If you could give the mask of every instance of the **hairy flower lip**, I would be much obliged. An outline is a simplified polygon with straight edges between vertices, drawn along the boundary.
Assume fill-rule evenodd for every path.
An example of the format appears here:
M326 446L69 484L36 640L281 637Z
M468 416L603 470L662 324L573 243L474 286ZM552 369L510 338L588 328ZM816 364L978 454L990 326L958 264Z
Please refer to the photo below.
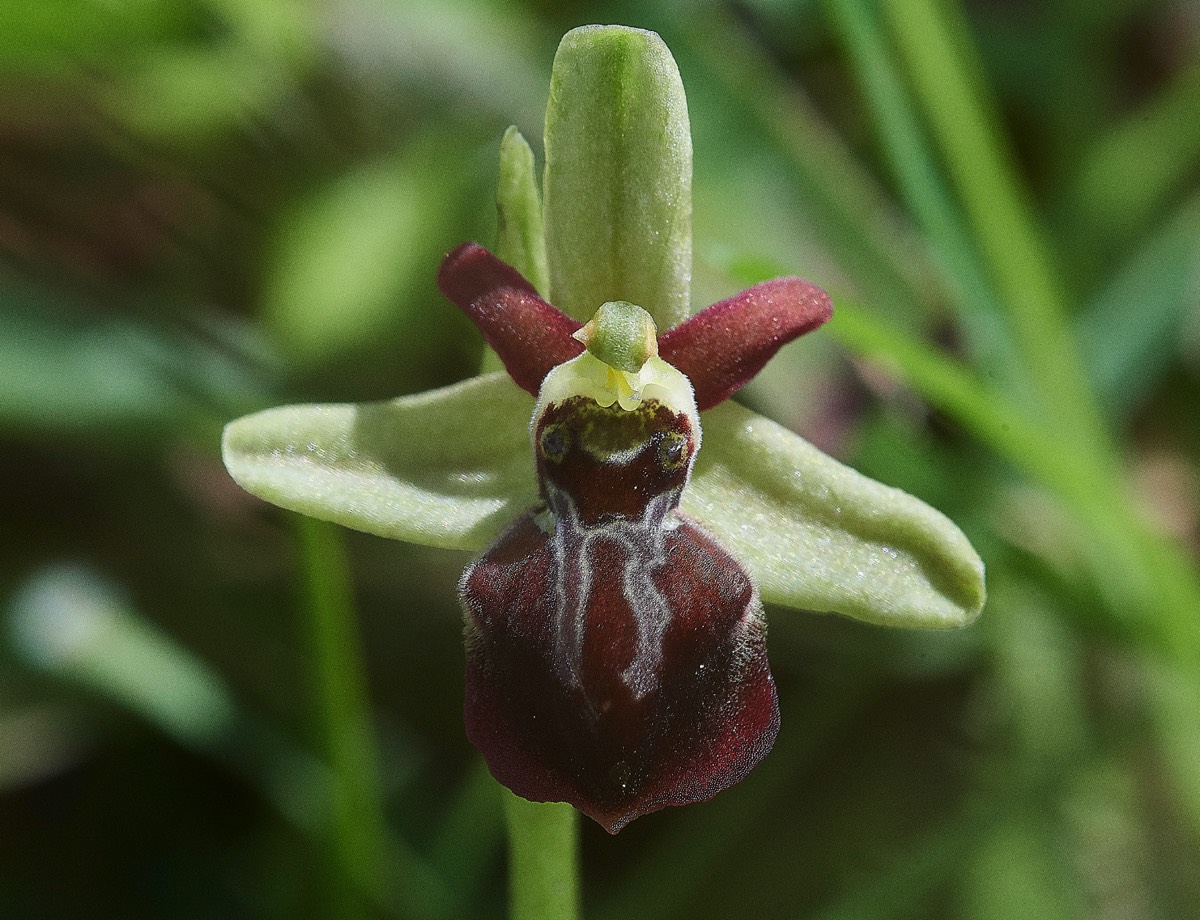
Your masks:
M788 277L763 282L709 307L657 336L660 357L683 372L692 383L699 410L709 409L728 398L753 378L783 345L829 321L833 305L826 291L800 278ZM535 395L550 369L578 355L584 349L574 335L583 325L544 300L516 270L476 243L463 243L446 256L438 273L438 284L443 293L473 320L519 386Z

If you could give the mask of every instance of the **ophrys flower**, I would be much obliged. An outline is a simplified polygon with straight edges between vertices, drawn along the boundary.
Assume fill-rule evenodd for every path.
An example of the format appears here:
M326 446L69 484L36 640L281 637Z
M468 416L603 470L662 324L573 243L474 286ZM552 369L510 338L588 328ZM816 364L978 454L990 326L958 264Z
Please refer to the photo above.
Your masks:
M545 226L529 148L514 131L502 143L500 254L520 272L473 245L452 252L440 275L443 288L474 319L512 374L489 374L437 391L378 404L284 407L232 422L225 435L226 466L245 488L279 505L384 536L485 552L461 584L468 615L468 727L498 777L528 797L571 800L611 830L654 808L705 798L740 778L765 753L776 731L777 709L764 653L760 601L902 626L953 627L972 621L984 602L982 564L961 532L935 509L833 461L787 430L727 400L785 342L828 315L825 296L794 278L765 283L687 319L691 252L690 144L685 103L674 62L656 35L622 28L587 27L568 34L556 58L546 127ZM548 290L562 314L538 296ZM663 335L631 303L644 307Z
M613 833L642 813L707 798L741 779L770 749L779 727L778 704L766 657L764 616L757 588L741 564L697 523L678 511L703 436L698 410L718 404L751 378L780 346L828 319L832 305L823 291L797 278L769 281L708 309L658 337L651 317L636 304L606 302L585 327L545 303L524 278L477 245L466 244L447 256L438 279L443 291L474 319L517 383L537 396L530 431L542 505L521 515L465 573L459 589L467 615L466 729L500 782L534 801L570 801Z

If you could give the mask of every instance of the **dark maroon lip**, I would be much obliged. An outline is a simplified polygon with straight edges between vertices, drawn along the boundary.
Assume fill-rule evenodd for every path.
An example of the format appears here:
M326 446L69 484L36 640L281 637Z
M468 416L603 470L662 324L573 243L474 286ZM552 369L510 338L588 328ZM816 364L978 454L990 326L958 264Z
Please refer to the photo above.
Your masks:
M667 807L705 800L742 779L770 750L779 728L778 705L766 655L764 623L756 589L742 566L697 525L675 516L689 458L658 450L665 436L680 437L694 451L690 419L651 400L639 407L645 425L629 425L631 412L614 407L602 409L583 397L550 406L535 425L535 445L546 429L558 432L546 457L539 456L543 493L553 514L553 527L541 527L534 512L521 516L465 574L459 589L467 619L466 730L499 781L531 801L568 801L614 834L636 817ZM645 441L617 463L588 448L585 433L604 424L606 416Z

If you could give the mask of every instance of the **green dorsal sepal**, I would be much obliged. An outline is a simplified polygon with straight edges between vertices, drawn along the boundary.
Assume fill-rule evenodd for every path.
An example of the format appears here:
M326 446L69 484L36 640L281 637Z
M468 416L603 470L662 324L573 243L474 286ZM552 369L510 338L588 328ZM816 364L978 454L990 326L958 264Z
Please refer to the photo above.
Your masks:
M615 370L633 374L640 371L648 359L658 355L656 326L649 313L639 306L623 301L614 301L603 304L589 322L574 335L583 343L590 353Z

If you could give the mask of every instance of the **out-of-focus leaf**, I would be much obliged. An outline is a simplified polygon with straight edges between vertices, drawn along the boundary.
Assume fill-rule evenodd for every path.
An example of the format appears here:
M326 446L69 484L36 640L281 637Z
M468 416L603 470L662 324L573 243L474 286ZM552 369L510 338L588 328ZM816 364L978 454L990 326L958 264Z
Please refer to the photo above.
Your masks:
M439 316L431 303L411 301L411 291L432 288L439 247L439 231L460 194L456 152L444 143L418 143L402 157L367 164L339 178L299 203L282 221L268 263L263 295L265 315L287 354L301 365L318 363L376 344L381 334L401 338L400 343L420 350L421 336ZM446 304L444 317L452 316L452 309Z
M123 74L114 80L107 102L116 116L138 133L179 144L199 145L234 131L251 129L270 119L288 94L296 91L294 77L274 63L266 61L236 46L157 48L141 55L129 56L123 61Z
M730 137L744 140L725 155L742 159L762 156L770 148L787 179L776 193L780 204L795 211L789 219L804 228L838 264L860 295L887 312L889 319L908 329L920 328L928 317L930 260L927 247L841 136L799 86L773 61L738 18L714 6L691 15L681 36L704 70L720 84L722 101L734 120L730 129L714 134L706 146L696 145L705 157L713 156L712 143ZM776 240L768 239L751 244L755 254L775 252ZM774 237L775 225L767 220L756 235ZM730 207L762 208L759 202L732 201ZM715 179L720 182L727 169L723 163ZM714 33L723 36L719 45L709 39ZM710 179L696 185L704 193ZM756 143L760 134L767 143ZM795 252L784 255L791 262Z
M87 746L87 732L64 712L44 706L18 708L6 708L0 712L0 796L20 787L33 784L51 777L72 766L79 760Z
M971 239L962 213L953 200L934 154L921 129L920 119L903 82L872 3L867 0L826 0L825 4L868 99L883 148L906 202L927 234L943 274L954 293L960 321L979 362L992 373L1019 374L1000 308Z
M1001 399L964 366L850 304L838 300L833 321L825 328L857 352L880 362L932 404L948 414L1000 454L1053 491L1074 510L1087 532L1087 544L1093 565L1093 576L1111 601L1105 608L1116 621L1134 625L1138 637L1178 652L1200 648L1200 635L1194 613L1200 603L1200 586L1193 566L1182 549L1148 526L1134 509L1128 493L1108 477L1095 457Z
M121 702L187 746L203 749L214 747L231 731L238 716L235 700L217 675L145 621L131 612L123 598L109 585L87 569L54 566L30 580L12 600L9 626L11 641L28 662L42 670L57 673L94 688L103 695Z
M1014 748L1024 764L1041 771L1080 759L1088 738L1088 715L1080 643L1055 609L1028 585L1008 575L992 585L991 596L995 617L989 616L985 630L992 641L996 687L1003 700L1003 716L1010 724Z
M646 308L660 330L667 330L689 316L692 249L691 214L692 148L686 101L678 70L668 49L656 33L620 27L585 26L568 33L562 40L553 68L546 119L545 221L553 303L575 319L586 322L605 301L627 301Z
M892 38L939 153L956 190L981 259L992 281L1040 403L1039 410L1060 437L1074 443L1109 474L1118 467L1117 456L1087 383L1068 321L1069 296L1041 233L1009 143L1001 133L990 88L983 83L973 41L959 9L933 0L886 0L881 4Z
M178 328L140 324L128 318L84 312L49 300L47 296L0 283L0 428L60 432L105 431L162 424L179 425L186 412L205 411L218 416L263 404L265 387L252 368L236 358L236 349L254 341L215 347L209 339ZM220 337L231 331L244 338L247 330L224 330L215 325L210 331Z
M1111 414L1122 415L1134 408L1166 371L1179 344L1180 328L1200 299L1200 198L1193 198L1172 221L1135 251L1076 321L1077 333L1085 365L1100 402Z
M224 458L231 475L243 488L282 507L378 535L447 548L482 550L509 522L538 501L528 429L534 401L501 372L430 392L376 404L293 406L272 409L237 420L225 429Z
M546 95L543 53L552 49L553 35L539 30L539 22L512 9L506 4L482 3L473 0L334 0L321 5L325 12L323 40L364 84L377 84L380 92L392 93L401 85L405 91L426 93L447 100L457 112L470 105L499 113L503 122L513 123L530 136L541 130Z
M1079 896L1080 886L1067 861L1059 822L1049 822L1045 814L1019 814L995 825L981 846L974 851L970 871L966 873L962 916L967 920L1006 920L1017 917L1033 920L1082 920L1087 914Z
M96 62L115 52L122 52L179 34L197 23L193 4L176 0L126 0L120 3L98 3L93 0L39 0L32 2L9 1L0 4L0 68L19 68L25 74L44 72L61 77L64 64L77 64L83 59Z
M87 567L55 565L35 574L8 602L7 640L28 665L123 705L184 746L208 754L253 781L281 814L308 835L328 835L334 791L327 768L274 732L273 727L244 712L220 675L135 611L116 587ZM387 834L380 844L386 850L375 877L355 881L392 916L439 918L456 915L455 895L425 860L400 838Z
M960 530L940 513L911 496L869 479L827 456L791 432L730 402L703 415L704 441L692 482L684 494L683 508L714 533L754 575L764 601L822 612L834 612L882 625L950 628L969 624L981 611L985 597L982 562Z
M1097 143L1087 155L1069 195L1069 211L1083 226L1085 236L1099 236L1106 243L1122 243L1145 227L1154 214L1200 163L1200 104L1200 59L1196 59L1154 100Z
M1156 829L1150 823L1156 806L1147 802L1145 778L1140 771L1144 749L1101 749L1066 792L1062 808L1066 821L1052 819L1044 830L1057 845L1056 875L1048 879L1058 892L1042 891L1046 903L1060 911L1046 915L1056 918L1092 918L1121 912L1129 916L1153 917L1174 915L1169 894L1165 899L1160 880L1173 874L1169 864L1176 855L1189 872L1194 860L1194 848L1184 847L1164 860L1155 846Z
M1146 658L1143 663L1148 681L1148 691L1155 704L1155 726L1159 748L1171 773L1172 789L1192 827L1200 827L1200 721L1195 717L1200 710L1200 676L1190 664L1182 667L1164 661Z
M431 861L445 877L457 880L460 888L465 884L468 888L477 889L483 884L487 865L501 849L504 837L501 791L482 758L477 758L461 778L454 797L447 809L430 848Z
M319 5L288 0L204 0L206 6L218 14L236 35L239 43L263 57L287 65L290 70L303 70L315 47L315 42Z
M11 428L98 428L118 422L137 424L162 419L180 409L180 395L157 368L143 359L145 350L161 351L162 342L155 342L139 327L107 321L91 322L18 309L0 309L0 423Z
M887 371L894 374L934 406L952 416L1000 454L1023 467L1083 507L1101 512L1103 501L1091 470L1081 470L1061 441L1048 437L1043 427L1032 422L983 383L968 367L852 303L836 298L834 316L825 329L854 352L879 363Z

